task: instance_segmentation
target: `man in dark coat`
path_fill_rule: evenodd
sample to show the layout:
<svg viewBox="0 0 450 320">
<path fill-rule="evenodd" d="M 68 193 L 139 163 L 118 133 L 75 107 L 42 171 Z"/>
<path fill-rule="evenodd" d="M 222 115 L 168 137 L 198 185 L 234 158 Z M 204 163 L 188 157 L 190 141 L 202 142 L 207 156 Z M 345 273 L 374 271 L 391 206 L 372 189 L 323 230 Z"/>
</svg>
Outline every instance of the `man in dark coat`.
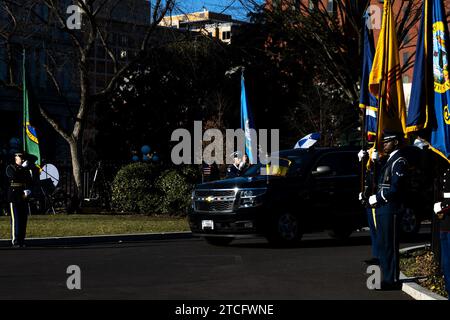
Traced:
<svg viewBox="0 0 450 320">
<path fill-rule="evenodd" d="M 384 132 L 382 140 L 384 159 L 378 178 L 378 182 L 377 193 L 369 197 L 369 204 L 376 210 L 377 226 L 377 247 L 382 275 L 381 290 L 390 290 L 401 289 L 401 284 L 399 280 L 399 224 L 401 220 L 401 208 L 405 198 L 406 184 L 408 165 L 407 161 L 400 151 L 403 144 L 403 134 L 396 132 Z"/>
<path fill-rule="evenodd" d="M 30 171 L 28 167 L 29 163 L 24 152 L 19 152 L 15 154 L 15 163 L 7 166 L 6 170 L 6 174 L 9 180 L 8 199 L 11 218 L 12 247 L 23 247 L 26 233 L 27 220 L 29 212 L 29 202 L 28 200 L 31 194 L 31 189 L 32 179 Z"/>
<path fill-rule="evenodd" d="M 241 152 L 237 151 L 235 153 L 234 151 L 232 155 L 234 163 L 229 166 L 228 165 L 227 171 L 226 178 L 233 178 L 241 176 L 242 172 L 240 164 L 241 164 L 241 160 L 242 156 Z"/>
</svg>

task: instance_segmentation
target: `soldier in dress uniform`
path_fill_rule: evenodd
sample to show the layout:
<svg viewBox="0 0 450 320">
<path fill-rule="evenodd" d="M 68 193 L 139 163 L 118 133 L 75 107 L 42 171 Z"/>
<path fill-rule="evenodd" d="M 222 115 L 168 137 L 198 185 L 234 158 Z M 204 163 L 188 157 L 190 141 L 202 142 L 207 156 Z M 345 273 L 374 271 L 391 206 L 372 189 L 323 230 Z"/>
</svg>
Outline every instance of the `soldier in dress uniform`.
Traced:
<svg viewBox="0 0 450 320">
<path fill-rule="evenodd" d="M 377 184 L 375 173 L 378 173 L 380 168 L 378 154 L 376 151 L 373 151 L 370 156 L 371 160 L 371 164 L 369 169 L 366 168 L 364 186 L 363 192 L 359 193 L 359 200 L 365 208 L 371 240 L 372 257 L 363 261 L 368 265 L 379 265 L 378 251 L 377 244 L 377 234 L 376 221 L 375 208 L 373 208 L 369 205 L 368 200 L 372 190 L 373 186 Z M 369 158 L 369 154 L 366 150 L 361 150 L 358 154 L 359 161 L 365 166 Z"/>
<path fill-rule="evenodd" d="M 241 162 L 242 155 L 241 152 L 237 151 L 235 152 L 234 152 L 230 155 L 233 157 L 233 161 L 234 161 L 232 165 L 229 166 L 228 165 L 226 178 L 230 178 L 239 177 L 242 173 L 240 166 Z"/>
<path fill-rule="evenodd" d="M 29 212 L 29 198 L 31 194 L 31 189 L 32 179 L 29 167 L 29 162 L 24 152 L 17 152 L 15 155 L 15 163 L 7 166 L 6 171 L 6 175 L 9 179 L 8 200 L 11 219 L 12 247 L 23 247 L 26 233 L 27 220 Z"/>
<path fill-rule="evenodd" d="M 403 145 L 403 134 L 398 132 L 390 132 L 384 131 L 382 140 L 384 159 L 378 178 L 378 182 L 377 193 L 369 197 L 369 204 L 376 210 L 377 234 L 377 242 L 378 256 L 382 273 L 381 290 L 392 290 L 401 289 L 401 284 L 399 280 L 399 224 L 401 220 L 401 206 L 405 199 L 406 183 L 408 164 L 406 159 L 402 154 L 400 149 Z"/>
<path fill-rule="evenodd" d="M 442 180 L 442 184 L 443 188 L 441 196 L 442 200 L 434 204 L 434 211 L 438 216 L 439 220 L 440 232 L 441 254 L 441 267 L 444 275 L 445 285 L 448 296 L 450 301 L 450 166 L 447 167 L 444 174 Z"/>
</svg>

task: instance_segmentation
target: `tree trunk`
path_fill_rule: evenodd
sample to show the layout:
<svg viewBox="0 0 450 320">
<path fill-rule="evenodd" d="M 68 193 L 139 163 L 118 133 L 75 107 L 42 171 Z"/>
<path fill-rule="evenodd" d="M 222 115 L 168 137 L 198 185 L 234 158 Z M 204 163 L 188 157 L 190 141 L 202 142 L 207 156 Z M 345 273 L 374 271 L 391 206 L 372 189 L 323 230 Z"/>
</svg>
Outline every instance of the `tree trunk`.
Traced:
<svg viewBox="0 0 450 320">
<path fill-rule="evenodd" d="M 80 145 L 78 139 L 72 139 L 69 143 L 71 156 L 72 166 L 72 171 L 75 183 L 76 192 L 72 200 L 74 208 L 78 209 L 80 205 L 83 198 L 82 175 L 81 164 L 81 160 Z"/>
</svg>

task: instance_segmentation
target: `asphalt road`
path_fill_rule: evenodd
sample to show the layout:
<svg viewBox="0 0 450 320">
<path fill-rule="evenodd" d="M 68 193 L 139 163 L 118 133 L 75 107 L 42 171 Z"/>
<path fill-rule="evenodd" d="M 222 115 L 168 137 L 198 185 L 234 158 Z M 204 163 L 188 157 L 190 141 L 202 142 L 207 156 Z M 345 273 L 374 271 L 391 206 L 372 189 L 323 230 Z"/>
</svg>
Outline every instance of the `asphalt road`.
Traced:
<svg viewBox="0 0 450 320">
<path fill-rule="evenodd" d="M 67 247 L 29 247 L 21 249 L 0 248 L 0 299 L 107 299 L 196 300 L 200 299 L 241 300 L 354 299 L 411 299 L 401 291 L 384 292 L 368 290 L 366 286 L 366 266 L 361 262 L 370 255 L 370 239 L 365 231 L 352 236 L 350 240 L 344 243 L 331 239 L 324 233 L 305 235 L 300 247 L 284 249 L 271 248 L 264 239 L 237 240 L 228 247 L 216 247 L 209 245 L 199 238 L 102 245 Z M 68 278 L 67 269 L 69 265 L 78 265 L 81 271 L 81 290 L 68 290 L 66 283 Z M 422 243 L 423 239 L 418 239 L 416 243 Z"/>
</svg>

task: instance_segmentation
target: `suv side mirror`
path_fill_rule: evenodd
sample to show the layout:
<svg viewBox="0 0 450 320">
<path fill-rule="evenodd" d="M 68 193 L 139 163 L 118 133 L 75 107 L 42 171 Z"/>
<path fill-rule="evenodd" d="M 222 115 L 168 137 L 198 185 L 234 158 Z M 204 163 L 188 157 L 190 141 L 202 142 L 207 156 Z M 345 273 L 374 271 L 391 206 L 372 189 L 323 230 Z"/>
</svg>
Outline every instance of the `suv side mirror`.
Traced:
<svg viewBox="0 0 450 320">
<path fill-rule="evenodd" d="M 313 175 L 325 175 L 331 173 L 332 170 L 331 169 L 329 166 L 321 166 L 317 167 L 315 171 L 312 172 Z"/>
</svg>

